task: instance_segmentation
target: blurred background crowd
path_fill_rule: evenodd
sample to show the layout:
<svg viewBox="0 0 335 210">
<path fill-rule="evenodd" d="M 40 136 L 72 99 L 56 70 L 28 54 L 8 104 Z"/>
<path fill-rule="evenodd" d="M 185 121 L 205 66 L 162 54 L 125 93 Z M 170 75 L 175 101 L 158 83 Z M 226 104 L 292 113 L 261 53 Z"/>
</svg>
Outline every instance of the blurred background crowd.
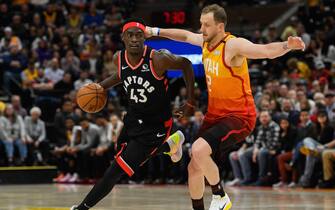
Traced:
<svg viewBox="0 0 335 210">
<path fill-rule="evenodd" d="M 135 0 L 88 1 L 82 0 L 53 1 L 45 0 L 0 1 L 0 79 L 1 83 L 0 96 L 0 166 L 33 165 L 57 165 L 60 175 L 53 181 L 63 183 L 90 183 L 101 177 L 116 153 L 118 136 L 123 125 L 122 118 L 125 113 L 126 101 L 120 87 L 113 88 L 108 92 L 109 102 L 101 113 L 95 115 L 83 113 L 77 106 L 75 100 L 76 91 L 85 84 L 103 80 L 110 75 L 113 53 L 123 48 L 120 27 L 125 19 L 132 15 L 138 4 Z M 334 134 L 335 110 L 335 2 L 331 0 L 310 0 L 301 4 L 295 13 L 291 15 L 284 28 L 279 28 L 274 24 L 253 30 L 251 34 L 241 34 L 255 43 L 265 43 L 286 40 L 288 36 L 301 36 L 306 45 L 306 50 L 302 52 L 292 52 L 280 58 L 272 60 L 249 60 L 249 67 L 255 101 L 258 111 L 258 123 L 252 135 L 248 137 L 243 145 L 236 145 L 235 151 L 227 151 L 226 160 L 222 165 L 222 176 L 229 180 L 226 184 L 232 186 L 247 185 L 282 187 L 334 187 L 335 138 Z M 183 184 L 187 182 L 187 165 L 191 155 L 189 151 L 200 127 L 206 110 L 207 96 L 204 78 L 197 78 L 196 91 L 197 109 L 193 117 L 174 120 L 174 130 L 182 130 L 186 138 L 183 159 L 177 164 L 172 164 L 168 156 L 160 155 L 149 161 L 136 177 L 129 180 L 125 178 L 121 182 Z M 172 109 L 178 108 L 186 101 L 186 89 L 181 82 L 174 82 L 171 105 Z M 229 13 L 229 7 L 238 1 L 208 1 L 200 0 L 193 3 L 198 10 L 210 3 L 222 3 Z M 283 1 L 252 1 L 253 4 L 275 4 Z M 239 0 L 239 4 L 251 2 Z M 181 77 L 170 81 L 182 81 Z"/>
</svg>

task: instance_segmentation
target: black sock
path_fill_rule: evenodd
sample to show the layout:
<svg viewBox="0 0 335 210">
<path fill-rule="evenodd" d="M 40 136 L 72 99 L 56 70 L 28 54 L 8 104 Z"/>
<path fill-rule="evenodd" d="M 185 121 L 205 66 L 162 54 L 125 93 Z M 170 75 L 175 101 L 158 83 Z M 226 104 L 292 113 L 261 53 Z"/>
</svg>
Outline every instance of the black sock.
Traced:
<svg viewBox="0 0 335 210">
<path fill-rule="evenodd" d="M 220 195 L 222 197 L 226 196 L 225 195 L 225 193 L 222 186 L 220 180 L 219 183 L 215 185 L 211 185 L 213 195 Z"/>
<path fill-rule="evenodd" d="M 157 152 L 159 154 L 166 152 L 170 152 L 170 147 L 168 143 L 166 141 L 164 144 L 160 146 Z"/>
<path fill-rule="evenodd" d="M 112 190 L 114 186 L 118 181 L 124 173 L 124 172 L 115 160 L 111 165 L 107 170 L 102 178 L 98 182 L 91 190 L 87 195 L 80 205 L 76 208 L 79 210 L 87 210 L 95 205 L 102 199 Z"/>
<path fill-rule="evenodd" d="M 193 210 L 205 210 L 204 207 L 204 203 L 203 198 L 199 199 L 192 199 L 192 204 Z"/>
</svg>

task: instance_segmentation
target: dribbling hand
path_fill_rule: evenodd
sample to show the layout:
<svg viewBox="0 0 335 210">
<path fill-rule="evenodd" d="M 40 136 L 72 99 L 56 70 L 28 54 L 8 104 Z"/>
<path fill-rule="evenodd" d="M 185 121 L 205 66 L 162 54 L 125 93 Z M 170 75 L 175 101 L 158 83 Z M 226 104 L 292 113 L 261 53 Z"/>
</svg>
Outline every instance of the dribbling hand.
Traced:
<svg viewBox="0 0 335 210">
<path fill-rule="evenodd" d="M 174 112 L 175 117 L 177 117 L 179 119 L 183 117 L 191 117 L 193 114 L 195 110 L 195 106 L 192 104 L 188 102 L 186 102 L 186 103 L 179 108 L 179 109 Z"/>
</svg>

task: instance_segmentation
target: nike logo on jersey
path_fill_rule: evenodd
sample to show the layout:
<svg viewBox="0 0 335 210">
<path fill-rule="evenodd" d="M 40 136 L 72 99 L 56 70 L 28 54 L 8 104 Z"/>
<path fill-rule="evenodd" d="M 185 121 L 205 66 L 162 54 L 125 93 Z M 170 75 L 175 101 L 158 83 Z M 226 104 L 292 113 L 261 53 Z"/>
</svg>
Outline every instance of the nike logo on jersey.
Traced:
<svg viewBox="0 0 335 210">
<path fill-rule="evenodd" d="M 159 138 L 165 136 L 167 134 L 163 134 L 157 133 L 157 137 Z"/>
<path fill-rule="evenodd" d="M 129 67 L 130 66 L 123 66 L 121 67 L 122 69 L 123 70 Z"/>
</svg>

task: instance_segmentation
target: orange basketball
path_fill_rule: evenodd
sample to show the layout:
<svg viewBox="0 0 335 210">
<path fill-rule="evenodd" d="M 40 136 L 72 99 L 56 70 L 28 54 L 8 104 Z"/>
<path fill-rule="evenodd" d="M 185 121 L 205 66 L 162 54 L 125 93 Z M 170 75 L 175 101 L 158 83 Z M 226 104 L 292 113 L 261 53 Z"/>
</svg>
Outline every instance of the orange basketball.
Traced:
<svg viewBox="0 0 335 210">
<path fill-rule="evenodd" d="M 98 112 L 103 109 L 107 101 L 107 94 L 104 90 L 99 84 L 95 83 L 90 83 L 80 88 L 77 93 L 77 103 L 82 110 L 89 113 L 94 113 Z"/>
</svg>

